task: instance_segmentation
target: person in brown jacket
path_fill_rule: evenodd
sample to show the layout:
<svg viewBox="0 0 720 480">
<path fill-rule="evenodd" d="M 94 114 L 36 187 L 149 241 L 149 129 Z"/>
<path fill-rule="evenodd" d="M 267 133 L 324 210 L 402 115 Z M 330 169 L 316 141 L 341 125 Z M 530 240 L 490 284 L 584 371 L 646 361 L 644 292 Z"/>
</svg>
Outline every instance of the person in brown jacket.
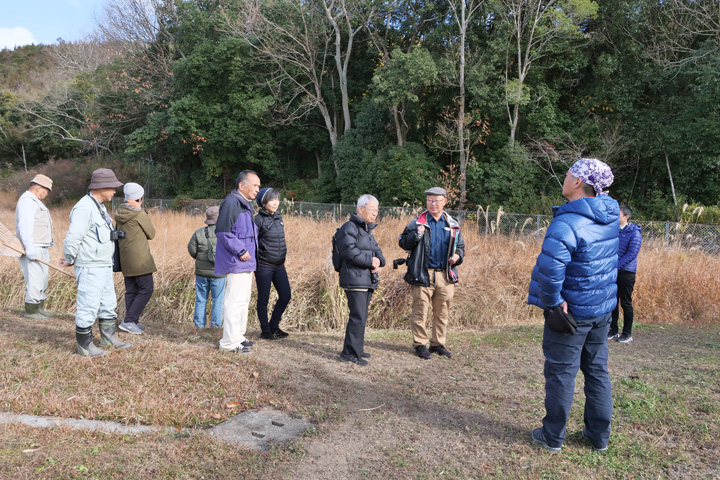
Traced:
<svg viewBox="0 0 720 480">
<path fill-rule="evenodd" d="M 148 215 L 142 208 L 144 189 L 137 183 L 126 183 L 124 187 L 125 202 L 118 209 L 115 215 L 117 229 L 125 233 L 125 237 L 118 240 L 120 257 L 120 267 L 124 277 L 126 313 L 125 318 L 118 328 L 126 332 L 134 334 L 142 334 L 147 327 L 139 322 L 139 318 L 152 295 L 154 290 L 153 278 L 152 273 L 157 270 L 149 248 L 148 240 L 154 239 L 155 229 L 150 220 Z"/>
</svg>

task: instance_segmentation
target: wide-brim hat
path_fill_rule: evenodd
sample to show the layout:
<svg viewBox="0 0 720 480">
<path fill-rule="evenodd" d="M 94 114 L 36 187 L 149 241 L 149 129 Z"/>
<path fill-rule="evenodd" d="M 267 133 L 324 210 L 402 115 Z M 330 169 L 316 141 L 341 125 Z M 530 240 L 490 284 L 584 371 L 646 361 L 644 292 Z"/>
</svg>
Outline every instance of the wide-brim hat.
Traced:
<svg viewBox="0 0 720 480">
<path fill-rule="evenodd" d="M 219 213 L 219 207 L 217 206 L 212 206 L 214 207 L 209 207 L 206 211 L 206 218 L 204 222 L 207 225 L 215 225 L 217 222 L 218 217 Z"/>
<path fill-rule="evenodd" d="M 118 188 L 124 185 L 123 183 L 118 180 L 115 174 L 111 169 L 102 168 L 96 170 L 92 173 L 91 182 L 88 188 L 92 190 L 108 188 Z"/>
<path fill-rule="evenodd" d="M 42 174 L 38 174 L 34 176 L 30 183 L 34 183 L 43 187 L 46 188 L 51 191 L 52 189 L 53 181 L 48 177 Z"/>
</svg>

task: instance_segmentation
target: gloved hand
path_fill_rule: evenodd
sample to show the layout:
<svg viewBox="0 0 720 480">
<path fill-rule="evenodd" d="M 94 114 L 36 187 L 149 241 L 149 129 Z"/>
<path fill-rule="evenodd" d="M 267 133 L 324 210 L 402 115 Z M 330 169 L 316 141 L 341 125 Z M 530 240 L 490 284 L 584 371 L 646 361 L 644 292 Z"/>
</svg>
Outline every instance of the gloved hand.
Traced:
<svg viewBox="0 0 720 480">
<path fill-rule="evenodd" d="M 25 255 L 28 260 L 33 261 L 36 259 L 36 255 L 35 251 L 26 251 Z"/>
</svg>

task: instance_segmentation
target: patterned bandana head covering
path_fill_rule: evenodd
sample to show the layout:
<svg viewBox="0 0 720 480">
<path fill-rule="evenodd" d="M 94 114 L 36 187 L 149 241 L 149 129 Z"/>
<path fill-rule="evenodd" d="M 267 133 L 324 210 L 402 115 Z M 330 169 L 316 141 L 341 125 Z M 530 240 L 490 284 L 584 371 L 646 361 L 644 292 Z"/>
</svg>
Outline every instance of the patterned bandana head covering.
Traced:
<svg viewBox="0 0 720 480">
<path fill-rule="evenodd" d="M 605 163 L 597 159 L 591 158 L 582 158 L 575 163 L 569 170 L 572 175 L 580 179 L 585 183 L 593 186 L 597 195 L 606 195 L 609 193 L 604 190 L 613 183 L 614 177 L 610 167 Z"/>
</svg>

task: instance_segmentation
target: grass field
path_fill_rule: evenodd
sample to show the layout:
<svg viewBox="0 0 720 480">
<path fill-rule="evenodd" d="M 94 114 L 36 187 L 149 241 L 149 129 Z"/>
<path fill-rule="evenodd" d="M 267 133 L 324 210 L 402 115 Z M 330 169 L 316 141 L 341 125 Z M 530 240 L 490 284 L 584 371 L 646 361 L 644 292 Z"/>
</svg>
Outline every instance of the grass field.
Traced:
<svg viewBox="0 0 720 480">
<path fill-rule="evenodd" d="M 566 445 L 559 455 L 532 446 L 528 435 L 544 415 L 540 311 L 525 305 L 527 282 L 539 248 L 538 240 L 480 236 L 465 224 L 467 255 L 452 310 L 449 344 L 455 358 L 421 361 L 412 354 L 410 333 L 405 324 L 410 300 L 399 270 L 385 269 L 373 305 L 367 344 L 372 363 L 364 369 L 337 362 L 345 317 L 343 297 L 329 263 L 329 239 L 338 224 L 307 218 L 286 218 L 293 299 L 283 324 L 292 337 L 279 342 L 259 342 L 251 355 L 233 356 L 218 351 L 219 330 L 193 328 L 193 264 L 184 246 L 203 218 L 174 213 L 150 214 L 159 234 L 150 244 L 157 263 L 156 292 L 142 320 L 151 329 L 140 337 L 120 334 L 134 346 L 94 360 L 76 356 L 73 331 L 74 283 L 52 273 L 49 307 L 62 313 L 58 318 L 33 322 L 20 318 L 23 285 L 16 259 L 0 258 L 0 411 L 120 422 L 201 431 L 247 409 L 269 405 L 311 419 L 316 427 L 292 444 L 275 446 L 265 453 L 246 451 L 199 434 L 114 435 L 0 425 L 0 478 L 151 478 L 382 479 L 481 478 L 720 478 L 720 329 L 718 319 L 720 260 L 709 255 L 646 246 L 641 254 L 635 298 L 637 317 L 634 343 L 609 345 L 615 409 L 610 448 L 605 455 L 594 453 L 582 439 L 583 376 L 578 378 Z M 382 221 L 376 235 L 388 260 L 404 256 L 395 241 L 407 219 Z M 53 259 L 59 259 L 69 208 L 52 212 L 57 226 Z M 13 226 L 11 210 L 0 210 L 0 222 Z M 252 310 L 249 335 L 256 340 L 258 330 Z M 122 279 L 116 275 L 118 296 L 122 299 Z"/>
</svg>

